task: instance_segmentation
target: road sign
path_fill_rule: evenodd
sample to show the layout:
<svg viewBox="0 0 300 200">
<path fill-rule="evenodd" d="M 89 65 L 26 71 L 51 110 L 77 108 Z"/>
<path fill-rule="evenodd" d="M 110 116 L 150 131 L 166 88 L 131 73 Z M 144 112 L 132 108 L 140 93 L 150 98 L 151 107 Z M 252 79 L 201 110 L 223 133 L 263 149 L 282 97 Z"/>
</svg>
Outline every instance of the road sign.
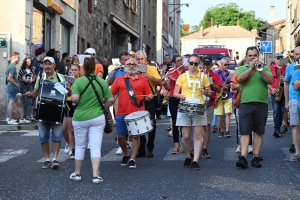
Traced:
<svg viewBox="0 0 300 200">
<path fill-rule="evenodd" d="M 260 51 L 263 53 L 272 53 L 272 41 L 261 41 L 260 44 Z"/>
<path fill-rule="evenodd" d="M 0 38 L 0 48 L 6 48 L 7 46 L 7 39 L 5 38 Z"/>
</svg>

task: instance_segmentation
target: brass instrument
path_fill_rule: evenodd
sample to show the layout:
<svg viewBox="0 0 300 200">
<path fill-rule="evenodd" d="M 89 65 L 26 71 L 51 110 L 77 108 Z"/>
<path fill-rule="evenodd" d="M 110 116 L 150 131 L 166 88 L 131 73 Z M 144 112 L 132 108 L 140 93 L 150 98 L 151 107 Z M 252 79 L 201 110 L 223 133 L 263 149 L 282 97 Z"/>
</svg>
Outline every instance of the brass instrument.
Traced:
<svg viewBox="0 0 300 200">
<path fill-rule="evenodd" d="M 216 104 L 215 106 L 216 108 L 221 99 L 225 99 L 227 97 L 227 93 L 228 92 L 224 91 L 224 87 L 227 83 L 228 80 L 230 76 L 230 73 L 224 82 L 221 89 L 221 92 L 217 94 L 219 95 L 216 96 Z"/>
<path fill-rule="evenodd" d="M 293 60 L 290 56 L 291 52 L 288 52 L 287 56 L 284 58 L 288 58 L 288 62 L 289 64 L 293 63 Z"/>
<path fill-rule="evenodd" d="M 258 71 L 262 71 L 264 67 L 264 64 L 261 62 L 256 62 L 255 65 L 256 70 Z"/>
<path fill-rule="evenodd" d="M 283 67 L 283 65 L 280 70 L 280 71 L 278 79 L 278 83 L 275 94 L 275 100 L 276 102 L 280 102 L 282 98 L 284 89 L 284 83 L 282 79 L 281 78 Z"/>
</svg>

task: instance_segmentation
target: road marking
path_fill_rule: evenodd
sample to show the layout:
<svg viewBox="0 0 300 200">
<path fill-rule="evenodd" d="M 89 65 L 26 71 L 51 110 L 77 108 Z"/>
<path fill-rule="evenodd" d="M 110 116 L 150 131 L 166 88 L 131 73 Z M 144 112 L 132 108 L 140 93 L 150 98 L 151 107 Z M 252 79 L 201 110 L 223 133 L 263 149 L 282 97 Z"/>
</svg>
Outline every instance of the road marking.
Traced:
<svg viewBox="0 0 300 200">
<path fill-rule="evenodd" d="M 39 133 L 36 129 L 35 131 L 31 131 L 21 135 L 22 136 L 39 136 Z"/>
<path fill-rule="evenodd" d="M 8 161 L 10 159 L 17 157 L 21 155 L 23 155 L 27 153 L 28 149 L 5 149 L 4 151 L 0 152 L 0 163 Z"/>
<path fill-rule="evenodd" d="M 184 161 L 186 157 L 184 153 L 180 152 L 179 154 L 171 154 L 171 153 L 174 148 L 175 147 L 171 147 L 163 159 L 165 161 Z"/>
<path fill-rule="evenodd" d="M 68 158 L 69 160 L 69 155 L 64 152 L 64 149 L 60 149 L 59 152 L 57 160 L 59 162 L 63 162 L 67 160 Z M 41 159 L 36 162 L 45 162 L 45 158 L 41 158 Z M 53 153 L 51 153 L 50 155 L 50 159 L 51 161 L 53 157 Z"/>
<path fill-rule="evenodd" d="M 122 155 L 116 155 L 116 152 L 118 148 L 113 148 L 111 151 L 101 158 L 101 161 L 117 161 L 121 162 L 123 157 L 123 153 Z"/>
</svg>

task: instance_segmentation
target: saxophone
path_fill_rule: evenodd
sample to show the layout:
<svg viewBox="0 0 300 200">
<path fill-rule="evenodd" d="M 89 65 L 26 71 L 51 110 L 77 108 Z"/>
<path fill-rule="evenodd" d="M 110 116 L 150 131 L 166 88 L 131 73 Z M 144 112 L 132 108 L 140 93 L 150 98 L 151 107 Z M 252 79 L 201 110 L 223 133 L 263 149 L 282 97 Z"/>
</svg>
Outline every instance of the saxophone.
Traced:
<svg viewBox="0 0 300 200">
<path fill-rule="evenodd" d="M 216 104 L 215 106 L 216 108 L 221 99 L 225 99 L 227 97 L 227 93 L 228 92 L 224 91 L 224 86 L 226 85 L 230 75 L 230 73 L 224 82 L 221 89 L 221 92 L 217 94 L 219 95 L 216 96 Z"/>
<path fill-rule="evenodd" d="M 281 78 L 282 77 L 280 77 L 278 81 L 278 83 L 275 94 L 275 100 L 276 102 L 280 102 L 282 98 L 284 89 L 284 83 Z M 283 67 L 283 65 L 280 70 L 280 76 L 281 76 Z"/>
</svg>

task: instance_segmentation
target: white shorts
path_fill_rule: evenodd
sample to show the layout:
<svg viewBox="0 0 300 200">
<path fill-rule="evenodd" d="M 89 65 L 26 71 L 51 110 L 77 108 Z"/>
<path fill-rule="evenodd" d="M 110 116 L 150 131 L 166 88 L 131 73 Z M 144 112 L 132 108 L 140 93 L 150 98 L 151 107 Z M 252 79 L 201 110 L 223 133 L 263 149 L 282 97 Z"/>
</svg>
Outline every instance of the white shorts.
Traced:
<svg viewBox="0 0 300 200">
<path fill-rule="evenodd" d="M 184 126 L 182 127 L 189 126 L 187 127 L 194 126 L 207 126 L 207 114 L 205 111 L 204 115 L 189 115 L 179 112 L 177 114 L 176 126 Z"/>
<path fill-rule="evenodd" d="M 289 112 L 290 122 L 290 126 L 296 126 L 300 125 L 299 121 L 298 108 L 298 100 L 296 99 L 290 99 L 289 102 Z"/>
</svg>

